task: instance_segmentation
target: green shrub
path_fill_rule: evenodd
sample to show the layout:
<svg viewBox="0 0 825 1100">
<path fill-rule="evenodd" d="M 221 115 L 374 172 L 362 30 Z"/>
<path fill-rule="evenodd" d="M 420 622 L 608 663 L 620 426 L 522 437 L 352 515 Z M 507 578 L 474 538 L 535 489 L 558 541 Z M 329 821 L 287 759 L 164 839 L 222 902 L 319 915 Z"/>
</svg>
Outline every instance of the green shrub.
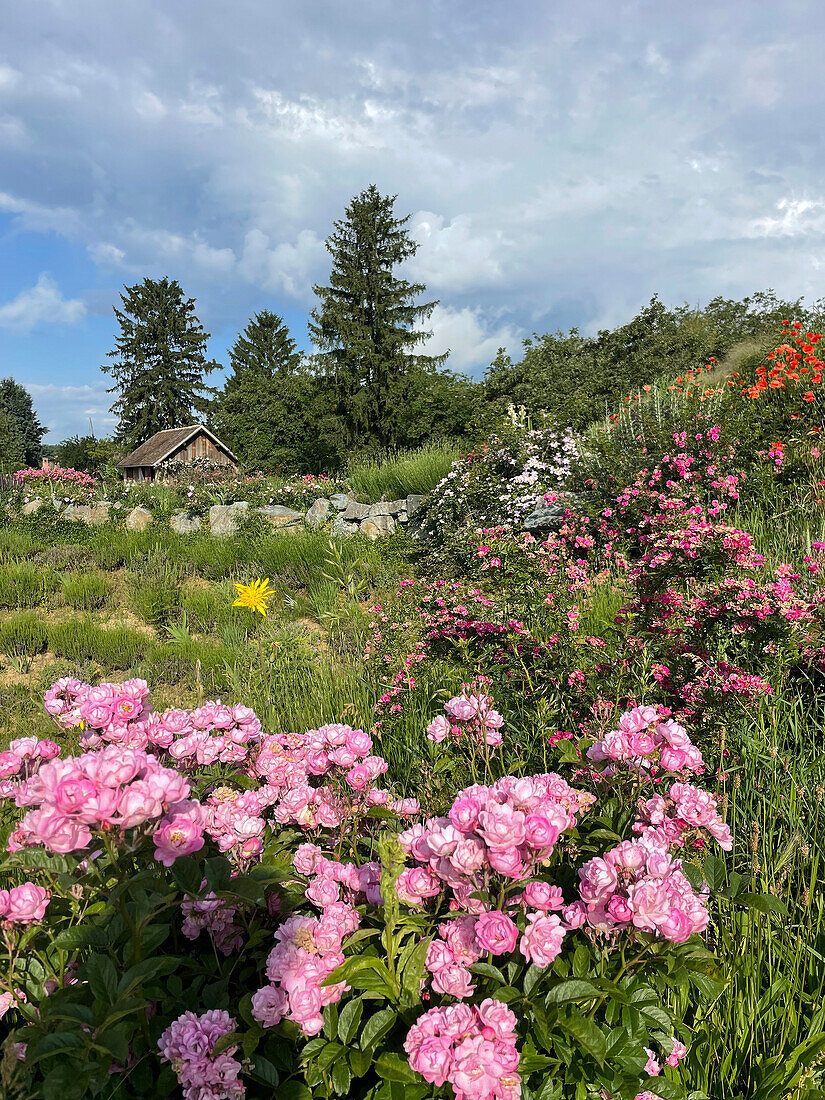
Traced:
<svg viewBox="0 0 825 1100">
<path fill-rule="evenodd" d="M 8 562 L 31 558 L 35 554 L 42 549 L 43 544 L 34 538 L 31 533 L 26 530 L 15 527 L 8 527 L 0 530 L 0 562 Z"/>
<path fill-rule="evenodd" d="M 156 643 L 138 632 L 123 626 L 103 630 L 88 616 L 79 616 L 63 622 L 51 624 L 48 628 L 49 647 L 56 655 L 73 661 L 84 660 L 96 661 L 105 669 L 126 670 L 151 655 Z"/>
<path fill-rule="evenodd" d="M 9 617 L 0 623 L 0 651 L 10 657 L 33 656 L 42 652 L 46 649 L 48 638 L 46 626 L 37 614 L 30 612 L 25 612 Z"/>
<path fill-rule="evenodd" d="M 110 583 L 103 574 L 68 574 L 63 578 L 62 587 L 63 598 L 68 605 L 77 610 L 89 611 L 98 609 L 105 604 L 110 594 Z"/>
<path fill-rule="evenodd" d="M 39 567 L 32 562 L 23 560 L 0 566 L 0 607 L 9 608 L 29 608 L 41 605 L 51 593 L 55 591 L 59 583 L 59 577 L 52 569 Z"/>
</svg>

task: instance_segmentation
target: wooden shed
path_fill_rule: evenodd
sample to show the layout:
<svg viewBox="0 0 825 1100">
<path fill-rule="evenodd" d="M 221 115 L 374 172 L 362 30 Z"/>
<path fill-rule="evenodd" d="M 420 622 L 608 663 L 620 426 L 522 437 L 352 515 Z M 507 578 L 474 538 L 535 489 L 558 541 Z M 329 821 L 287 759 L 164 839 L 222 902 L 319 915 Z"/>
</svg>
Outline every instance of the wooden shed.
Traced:
<svg viewBox="0 0 825 1100">
<path fill-rule="evenodd" d="M 192 464 L 197 458 L 216 464 L 238 469 L 238 460 L 231 450 L 207 428 L 201 425 L 194 425 L 189 427 L 163 430 L 154 435 L 121 461 L 118 465 L 127 481 L 151 481 L 162 479 L 164 469 L 175 463 Z"/>
</svg>

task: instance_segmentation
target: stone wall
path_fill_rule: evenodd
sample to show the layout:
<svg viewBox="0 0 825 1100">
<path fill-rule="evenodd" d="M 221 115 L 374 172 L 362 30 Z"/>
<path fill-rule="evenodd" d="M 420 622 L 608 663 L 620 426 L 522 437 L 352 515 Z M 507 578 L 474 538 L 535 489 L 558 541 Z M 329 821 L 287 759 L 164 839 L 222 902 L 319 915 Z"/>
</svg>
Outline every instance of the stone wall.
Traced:
<svg viewBox="0 0 825 1100">
<path fill-rule="evenodd" d="M 359 534 L 371 539 L 393 534 L 399 525 L 404 525 L 419 507 L 423 498 L 421 494 L 412 494 L 402 499 L 365 504 L 358 502 L 353 495 L 335 494 L 329 498 L 318 498 L 306 512 L 279 505 L 255 507 L 244 501 L 210 507 L 207 518 L 181 511 L 171 516 L 168 521 L 169 527 L 178 534 L 188 534 L 204 530 L 217 538 L 235 535 L 244 520 L 256 515 L 262 516 L 276 531 L 288 533 L 301 529 L 326 527 L 334 538 Z M 97 501 L 89 505 L 71 504 L 61 512 L 65 518 L 93 526 L 119 522 L 122 515 L 110 501 Z M 131 508 L 124 516 L 127 530 L 144 531 L 156 521 L 150 510 L 142 506 Z M 24 515 L 35 515 L 47 502 L 37 498 L 26 503 L 21 510 Z"/>
</svg>

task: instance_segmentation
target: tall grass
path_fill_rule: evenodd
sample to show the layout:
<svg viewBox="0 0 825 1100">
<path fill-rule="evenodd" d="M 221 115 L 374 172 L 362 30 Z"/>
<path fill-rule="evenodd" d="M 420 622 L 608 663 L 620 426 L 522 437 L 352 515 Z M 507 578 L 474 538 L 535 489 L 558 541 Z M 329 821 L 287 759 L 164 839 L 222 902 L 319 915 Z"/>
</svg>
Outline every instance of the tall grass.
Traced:
<svg viewBox="0 0 825 1100">
<path fill-rule="evenodd" d="M 424 445 L 418 450 L 385 456 L 353 458 L 347 467 L 346 476 L 353 490 L 363 499 L 376 500 L 382 497 L 389 499 L 399 499 L 413 493 L 423 494 L 432 490 L 445 476 L 451 464 L 460 454 L 459 448 L 445 443 Z"/>
<path fill-rule="evenodd" d="M 814 730 L 822 730 L 822 713 L 785 692 L 766 705 L 756 718 L 736 717 L 726 735 L 734 750 L 718 787 L 737 846 L 726 862 L 725 886 L 741 875 L 746 891 L 771 896 L 786 909 L 784 913 L 769 913 L 716 899 L 709 941 L 720 963 L 720 987 L 707 1005 L 697 1010 L 687 988 L 679 1006 L 693 1032 L 685 1078 L 715 1100 L 768 1100 L 809 1094 L 796 1089 L 799 1075 L 808 1072 L 810 1085 L 819 1071 L 814 1067 L 807 1070 L 799 1052 L 816 1040 L 825 1041 L 825 766 Z"/>
</svg>

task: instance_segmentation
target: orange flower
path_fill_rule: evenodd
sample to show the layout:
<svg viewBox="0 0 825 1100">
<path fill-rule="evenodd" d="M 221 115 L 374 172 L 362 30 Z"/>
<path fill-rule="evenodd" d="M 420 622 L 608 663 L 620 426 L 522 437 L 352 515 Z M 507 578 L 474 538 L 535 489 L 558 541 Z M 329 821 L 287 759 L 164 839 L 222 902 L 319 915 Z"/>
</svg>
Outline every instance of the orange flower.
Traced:
<svg viewBox="0 0 825 1100">
<path fill-rule="evenodd" d="M 802 399 L 807 402 L 811 402 L 815 400 L 815 397 L 812 391 L 809 390 L 804 394 Z"/>
</svg>

